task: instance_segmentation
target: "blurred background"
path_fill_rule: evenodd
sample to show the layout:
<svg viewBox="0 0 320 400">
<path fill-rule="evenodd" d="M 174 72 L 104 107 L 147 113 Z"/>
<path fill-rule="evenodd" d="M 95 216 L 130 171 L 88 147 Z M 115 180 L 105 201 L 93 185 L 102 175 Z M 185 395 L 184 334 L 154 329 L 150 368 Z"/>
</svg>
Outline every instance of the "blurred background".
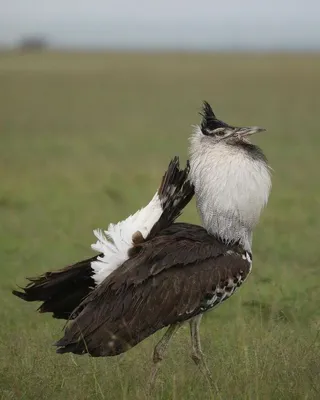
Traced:
<svg viewBox="0 0 320 400">
<path fill-rule="evenodd" d="M 230 0 L 225 2 L 205 0 L 195 2 L 191 0 L 167 0 L 151 2 L 143 0 L 132 1 L 97 0 L 93 2 L 72 0 L 57 0 L 53 2 L 46 0 L 13 0 L 8 3 L 2 0 L 0 23 L 1 44 L 6 47 L 15 47 L 20 41 L 22 46 L 30 39 L 43 41 L 52 48 L 77 49 L 154 50 L 216 51 L 255 50 L 260 51 L 319 50 L 320 43 L 319 22 L 320 6 L 317 0 L 283 0 L 266 2 L 251 0 L 238 1 Z"/>
<path fill-rule="evenodd" d="M 320 147 L 319 114 L 320 102 L 320 4 L 317 0 L 241 1 L 140 1 L 12 0 L 8 2 L 0 0 L 0 292 L 2 303 L 0 311 L 0 399 L 144 399 L 153 346 L 162 332 L 145 341 L 121 358 L 95 360 L 85 357 L 57 356 L 51 344 L 61 336 L 62 323 L 35 312 L 37 305 L 23 303 L 10 294 L 13 287 L 26 284 L 24 278 L 59 268 L 91 255 L 92 230 L 125 218 L 150 200 L 170 159 L 178 154 L 185 163 L 192 125 L 198 123 L 202 100 L 209 101 L 218 117 L 231 124 L 264 126 L 268 131 L 253 139 L 266 153 L 273 170 L 273 189 L 269 204 L 254 235 L 254 270 L 241 291 L 222 307 L 206 315 L 202 324 L 203 346 L 216 382 L 216 393 L 212 394 L 189 359 L 187 327 L 178 334 L 163 367 L 155 399 L 320 399 L 320 347 L 318 335 L 320 324 L 320 249 L 318 244 L 320 223 L 319 151 Z M 200 223 L 192 201 L 180 219 Z"/>
</svg>

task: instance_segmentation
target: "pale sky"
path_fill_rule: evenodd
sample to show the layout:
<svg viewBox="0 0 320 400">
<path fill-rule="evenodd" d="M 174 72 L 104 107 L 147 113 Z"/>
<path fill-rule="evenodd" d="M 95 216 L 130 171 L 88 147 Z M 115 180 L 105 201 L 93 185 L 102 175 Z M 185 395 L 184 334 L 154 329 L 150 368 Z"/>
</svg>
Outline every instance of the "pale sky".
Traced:
<svg viewBox="0 0 320 400">
<path fill-rule="evenodd" d="M 12 45 L 25 35 L 42 34 L 54 45 L 64 46 L 129 47 L 155 48 L 159 47 L 186 48 L 224 48 L 237 47 L 241 48 L 320 49 L 320 0 L 179 0 L 124 0 L 120 1 L 110 0 L 94 0 L 90 1 L 72 0 L 0 0 L 0 42 Z"/>
</svg>

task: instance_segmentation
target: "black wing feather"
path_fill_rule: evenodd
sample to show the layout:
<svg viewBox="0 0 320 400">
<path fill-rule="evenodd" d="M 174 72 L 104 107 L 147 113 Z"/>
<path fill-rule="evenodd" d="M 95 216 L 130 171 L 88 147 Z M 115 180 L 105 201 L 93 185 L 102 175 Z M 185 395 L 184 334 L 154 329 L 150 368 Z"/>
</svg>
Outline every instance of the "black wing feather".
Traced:
<svg viewBox="0 0 320 400">
<path fill-rule="evenodd" d="M 15 290 L 11 291 L 14 295 L 28 302 L 41 301 L 42 303 L 37 310 L 42 313 L 47 312 L 52 312 L 54 318 L 68 319 L 76 306 L 88 295 L 95 284 L 92 277 L 93 273 L 91 266 L 91 262 L 96 261 L 101 254 L 95 256 L 58 270 L 46 273 L 34 278 L 28 278 L 30 283 L 20 291 Z"/>
</svg>

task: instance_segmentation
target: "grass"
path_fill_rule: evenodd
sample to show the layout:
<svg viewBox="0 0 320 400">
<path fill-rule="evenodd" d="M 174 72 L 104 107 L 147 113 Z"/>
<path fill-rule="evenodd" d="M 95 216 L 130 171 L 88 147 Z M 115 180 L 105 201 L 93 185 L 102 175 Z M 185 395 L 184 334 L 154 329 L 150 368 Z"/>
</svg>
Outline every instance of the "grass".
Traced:
<svg viewBox="0 0 320 400">
<path fill-rule="evenodd" d="M 154 399 L 258 399 L 320 399 L 320 344 L 318 336 L 320 321 L 319 170 L 320 55 L 292 55 L 126 54 L 0 53 L 0 249 L 1 259 L 0 282 L 0 389 L 1 399 L 78 399 L 145 399 L 145 381 L 150 371 L 152 348 L 162 332 L 148 339 L 122 357 L 99 359 L 56 355 L 51 344 L 61 336 L 62 322 L 35 312 L 36 305 L 23 303 L 10 294 L 12 287 L 26 283 L 23 278 L 58 268 L 92 254 L 89 246 L 93 241 L 92 230 L 122 219 L 149 201 L 170 158 L 177 153 L 185 160 L 187 156 L 187 139 L 192 125 L 199 121 L 198 112 L 203 98 L 211 102 L 218 116 L 233 124 L 262 125 L 269 131 L 255 140 L 265 151 L 274 170 L 272 196 L 254 236 L 254 266 L 252 274 L 240 292 L 222 306 L 205 316 L 201 329 L 204 349 L 218 389 L 212 394 L 188 356 L 189 339 L 187 326 L 177 334 L 161 373 Z M 181 219 L 199 223 L 193 202 Z"/>
</svg>

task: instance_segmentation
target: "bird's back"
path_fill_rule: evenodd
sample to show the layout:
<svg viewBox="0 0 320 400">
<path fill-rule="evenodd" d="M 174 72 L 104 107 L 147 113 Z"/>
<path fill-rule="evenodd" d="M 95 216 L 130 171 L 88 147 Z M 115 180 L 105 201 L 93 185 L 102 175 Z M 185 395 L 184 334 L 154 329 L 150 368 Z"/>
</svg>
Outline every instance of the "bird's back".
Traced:
<svg viewBox="0 0 320 400">
<path fill-rule="evenodd" d="M 174 223 L 149 240 L 135 245 L 130 252 L 130 258 L 104 280 L 80 305 L 75 311 L 76 318 L 66 329 L 64 337 L 56 343 L 59 353 L 71 352 L 77 354 L 88 353 L 93 356 L 110 356 L 122 353 L 163 327 L 185 321 L 214 307 L 228 299 L 245 280 L 251 268 L 251 255 L 240 246 L 226 244 L 206 232 L 204 228 L 192 224 Z"/>
</svg>

